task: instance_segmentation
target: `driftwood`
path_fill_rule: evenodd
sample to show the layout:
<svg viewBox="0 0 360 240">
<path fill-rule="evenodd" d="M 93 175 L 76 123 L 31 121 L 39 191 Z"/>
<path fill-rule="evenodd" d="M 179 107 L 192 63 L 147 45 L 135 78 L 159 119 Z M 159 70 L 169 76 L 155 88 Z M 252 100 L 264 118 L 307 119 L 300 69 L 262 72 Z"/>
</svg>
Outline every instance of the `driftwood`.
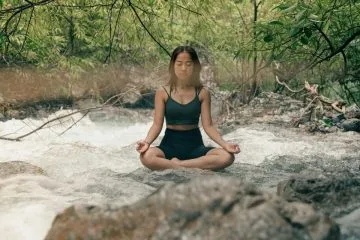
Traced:
<svg viewBox="0 0 360 240">
<path fill-rule="evenodd" d="M 303 88 L 299 90 L 294 90 L 289 87 L 286 83 L 282 82 L 281 83 L 277 77 L 276 76 L 276 81 L 280 84 L 284 86 L 286 88 L 291 92 L 296 93 L 306 90 L 307 92 L 308 98 L 308 104 L 305 108 L 303 113 L 300 117 L 299 122 L 304 116 L 305 115 L 310 115 L 310 120 L 314 119 L 312 118 L 317 118 L 316 116 L 319 110 L 320 115 L 324 115 L 324 105 L 326 105 L 330 107 L 336 111 L 337 112 L 341 113 L 345 113 L 346 109 L 344 101 L 340 100 L 333 101 L 325 97 L 318 92 L 318 86 L 319 85 L 315 84 L 310 85 L 306 80 Z M 298 122 L 294 124 L 297 126 Z"/>
<path fill-rule="evenodd" d="M 278 77 L 279 76 L 275 76 L 276 80 L 277 83 L 287 88 L 290 92 L 294 93 L 298 93 L 304 90 L 305 88 L 304 86 L 302 89 L 296 90 L 291 89 L 285 82 L 281 82 Z"/>
<path fill-rule="evenodd" d="M 320 102 L 318 103 L 322 104 L 323 103 L 329 105 L 335 110 L 340 113 L 345 113 L 346 109 L 345 104 L 345 102 L 341 100 L 333 101 L 330 100 L 323 96 L 319 94 L 317 89 L 318 87 L 318 85 L 316 84 L 310 85 L 306 80 L 305 85 L 305 89 L 312 95 L 310 96 L 316 97 Z"/>
<path fill-rule="evenodd" d="M 332 101 L 325 97 L 319 94 L 318 89 L 317 91 L 318 85 L 316 84 L 311 85 L 306 81 L 305 80 L 304 87 L 298 90 L 294 90 L 289 87 L 286 83 L 285 81 L 280 81 L 280 79 L 279 75 L 287 75 L 283 73 L 288 71 L 282 71 L 280 70 L 281 64 L 275 61 L 273 62 L 275 66 L 273 69 L 276 81 L 278 84 L 283 86 L 289 91 L 293 93 L 298 93 L 303 91 L 306 90 L 310 97 L 309 102 L 310 102 L 308 106 L 304 109 L 309 110 L 311 105 L 312 107 L 314 103 L 315 104 L 316 104 L 318 109 L 319 107 L 321 111 L 323 114 L 323 104 L 329 105 L 330 106 L 336 111 L 340 113 L 345 113 L 346 109 L 345 106 L 345 102 L 341 100 L 336 101 Z M 288 75 L 285 79 L 289 79 Z M 290 76 L 292 75 L 291 73 Z"/>
<path fill-rule="evenodd" d="M 128 90 L 119 94 L 113 96 L 108 99 L 102 104 L 100 106 L 87 108 L 78 110 L 61 116 L 56 117 L 45 122 L 41 125 L 30 131 L 29 132 L 19 136 L 13 138 L 9 137 L 5 137 L 7 136 L 14 133 L 7 134 L 0 136 L 0 140 L 17 141 L 19 141 L 24 138 L 37 132 L 42 129 L 44 129 L 51 123 L 58 121 L 60 122 L 61 119 L 67 118 L 78 113 L 84 113 L 82 117 L 79 119 L 75 121 L 73 119 L 73 123 L 62 132 L 59 135 L 59 136 L 63 134 L 74 126 L 86 116 L 89 112 L 100 110 L 106 107 L 115 105 L 116 104 L 121 103 L 122 98 L 127 94 L 130 92 L 132 92 L 136 93 L 135 88 L 132 88 Z"/>
</svg>

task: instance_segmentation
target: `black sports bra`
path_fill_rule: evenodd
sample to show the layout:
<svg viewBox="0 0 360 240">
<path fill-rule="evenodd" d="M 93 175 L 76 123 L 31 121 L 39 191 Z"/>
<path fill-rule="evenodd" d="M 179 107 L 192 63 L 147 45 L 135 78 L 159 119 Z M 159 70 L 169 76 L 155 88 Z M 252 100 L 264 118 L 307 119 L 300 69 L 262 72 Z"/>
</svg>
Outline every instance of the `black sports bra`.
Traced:
<svg viewBox="0 0 360 240">
<path fill-rule="evenodd" d="M 199 123 L 199 119 L 201 111 L 201 103 L 199 99 L 199 94 L 201 90 L 201 88 L 195 88 L 195 97 L 192 101 L 188 102 L 190 103 L 182 104 L 174 100 L 171 96 L 171 92 L 170 90 L 170 95 L 167 90 L 163 87 L 168 95 L 168 98 L 165 104 L 165 117 L 167 124 L 174 125 L 196 125 Z"/>
</svg>

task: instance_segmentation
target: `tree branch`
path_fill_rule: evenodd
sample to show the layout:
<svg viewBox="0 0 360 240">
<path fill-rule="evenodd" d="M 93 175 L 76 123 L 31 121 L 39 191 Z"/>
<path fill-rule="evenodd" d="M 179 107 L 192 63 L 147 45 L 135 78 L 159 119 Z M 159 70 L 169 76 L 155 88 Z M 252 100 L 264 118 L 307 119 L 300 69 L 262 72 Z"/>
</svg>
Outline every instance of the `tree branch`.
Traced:
<svg viewBox="0 0 360 240">
<path fill-rule="evenodd" d="M 178 7 L 188 11 L 197 15 L 202 16 L 202 14 L 195 11 L 182 6 L 176 3 L 175 5 Z"/>
<path fill-rule="evenodd" d="M 24 40 L 20 49 L 18 52 L 19 55 L 22 51 L 25 45 L 25 41 L 26 42 L 29 30 L 29 28 L 33 15 L 35 8 L 33 7 L 30 15 L 26 29 L 26 31 L 24 36 Z"/>
<path fill-rule="evenodd" d="M 333 52 L 324 58 L 322 59 L 321 59 L 313 64 L 312 65 L 311 67 L 313 67 L 327 60 L 329 60 L 333 57 L 342 52 L 350 43 L 352 41 L 357 37 L 360 36 L 360 30 L 359 30 L 353 34 L 343 42 L 343 44 L 335 50 L 331 51 Z"/>
<path fill-rule="evenodd" d="M 133 5 L 132 6 L 131 0 L 128 0 L 128 3 L 131 8 L 135 14 L 137 18 L 141 24 L 142 26 L 145 30 L 156 43 L 170 56 L 171 56 L 171 55 L 167 49 L 163 46 L 162 45 L 151 33 L 147 28 L 141 19 Z"/>
</svg>

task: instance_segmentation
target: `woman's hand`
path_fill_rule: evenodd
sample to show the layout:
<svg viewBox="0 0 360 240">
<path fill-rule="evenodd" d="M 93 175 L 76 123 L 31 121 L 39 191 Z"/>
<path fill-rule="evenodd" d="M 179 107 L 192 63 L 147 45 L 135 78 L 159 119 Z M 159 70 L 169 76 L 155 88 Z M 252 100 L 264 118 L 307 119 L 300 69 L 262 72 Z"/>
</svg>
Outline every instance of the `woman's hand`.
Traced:
<svg viewBox="0 0 360 240">
<path fill-rule="evenodd" d="M 137 146 L 136 149 L 139 153 L 143 153 L 149 149 L 150 145 L 149 143 L 144 140 L 141 140 L 137 142 Z"/>
<path fill-rule="evenodd" d="M 238 144 L 228 143 L 226 143 L 223 147 L 227 152 L 237 154 L 240 152 L 240 148 Z"/>
</svg>

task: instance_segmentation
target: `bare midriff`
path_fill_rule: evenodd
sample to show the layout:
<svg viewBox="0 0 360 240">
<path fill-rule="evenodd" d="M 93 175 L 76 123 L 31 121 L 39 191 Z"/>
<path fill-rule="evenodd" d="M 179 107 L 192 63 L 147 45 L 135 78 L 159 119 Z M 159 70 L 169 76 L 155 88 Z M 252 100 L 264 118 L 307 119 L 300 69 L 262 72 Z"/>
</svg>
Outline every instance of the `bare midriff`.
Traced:
<svg viewBox="0 0 360 240">
<path fill-rule="evenodd" d="M 188 130 L 192 130 L 193 129 L 198 128 L 198 125 L 167 125 L 167 128 L 174 130 L 184 131 Z"/>
</svg>

